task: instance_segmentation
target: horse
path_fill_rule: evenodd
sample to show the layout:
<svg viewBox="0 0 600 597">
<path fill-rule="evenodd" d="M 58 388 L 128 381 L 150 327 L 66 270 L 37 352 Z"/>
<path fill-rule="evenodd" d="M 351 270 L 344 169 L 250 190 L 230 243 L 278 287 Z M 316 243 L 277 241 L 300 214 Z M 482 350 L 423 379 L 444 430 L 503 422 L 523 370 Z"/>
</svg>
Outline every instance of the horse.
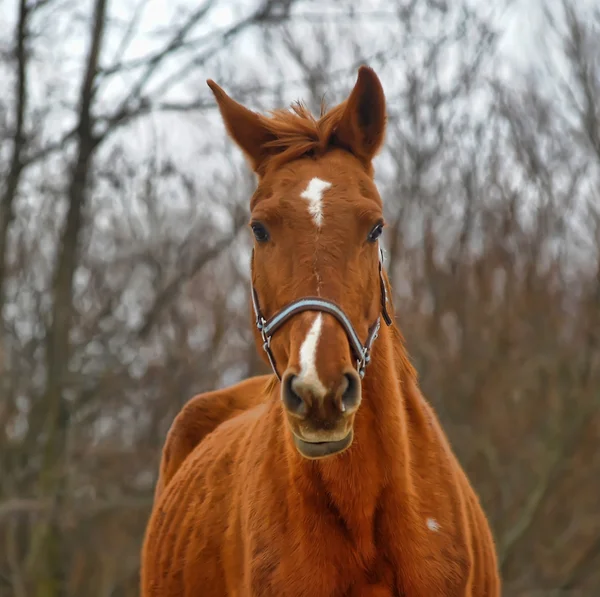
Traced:
<svg viewBox="0 0 600 597">
<path fill-rule="evenodd" d="M 141 597 L 499 597 L 501 589 L 494 538 L 481 505 L 434 412 L 422 394 L 396 320 L 389 279 L 382 264 L 380 237 L 384 228 L 382 201 L 374 182 L 373 160 L 384 143 L 387 116 L 384 89 L 375 71 L 363 65 L 347 100 L 316 117 L 301 102 L 266 116 L 250 110 L 227 95 L 213 80 L 208 81 L 228 134 L 242 151 L 256 176 L 256 189 L 250 201 L 250 228 L 254 237 L 251 261 L 251 294 L 256 345 L 273 371 L 194 398 L 177 414 L 164 446 L 154 504 L 143 542 L 141 568 Z"/>
</svg>

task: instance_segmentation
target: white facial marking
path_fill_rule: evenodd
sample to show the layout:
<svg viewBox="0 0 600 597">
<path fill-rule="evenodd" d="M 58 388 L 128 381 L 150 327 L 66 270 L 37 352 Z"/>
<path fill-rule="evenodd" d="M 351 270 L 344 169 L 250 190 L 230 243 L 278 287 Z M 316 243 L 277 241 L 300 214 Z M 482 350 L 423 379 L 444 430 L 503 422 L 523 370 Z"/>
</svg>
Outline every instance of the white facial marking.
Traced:
<svg viewBox="0 0 600 597">
<path fill-rule="evenodd" d="M 302 192 L 300 196 L 308 201 L 309 205 L 308 209 L 317 227 L 320 228 L 323 220 L 322 207 L 322 201 L 323 193 L 333 185 L 329 182 L 316 178 L 310 179 L 310 181 L 306 189 Z"/>
<path fill-rule="evenodd" d="M 317 347 L 322 327 L 322 314 L 318 313 L 309 331 L 300 348 L 300 364 L 301 370 L 299 376 L 300 381 L 310 387 L 313 392 L 322 396 L 326 395 L 326 389 L 319 378 L 316 366 L 316 357 Z"/>
<path fill-rule="evenodd" d="M 440 526 L 438 522 L 434 519 L 433 518 L 429 518 L 426 520 L 426 524 L 429 529 L 430 530 L 436 532 L 440 530 Z"/>
</svg>

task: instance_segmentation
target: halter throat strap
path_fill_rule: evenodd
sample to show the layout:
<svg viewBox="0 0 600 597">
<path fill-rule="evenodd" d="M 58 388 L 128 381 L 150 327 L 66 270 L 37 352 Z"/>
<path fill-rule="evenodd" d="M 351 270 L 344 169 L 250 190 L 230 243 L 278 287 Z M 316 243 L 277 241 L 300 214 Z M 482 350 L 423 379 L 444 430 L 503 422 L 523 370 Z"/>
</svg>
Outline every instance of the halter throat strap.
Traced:
<svg viewBox="0 0 600 597">
<path fill-rule="evenodd" d="M 255 288 L 252 286 L 251 293 L 257 328 L 261 335 L 263 342 L 263 346 L 275 375 L 281 382 L 281 377 L 278 371 L 271 347 L 271 340 L 274 333 L 290 319 L 299 313 L 306 311 L 315 311 L 327 313 L 336 318 L 344 330 L 347 336 L 356 361 L 356 367 L 361 379 L 364 375 L 365 370 L 371 359 L 371 350 L 373 342 L 377 338 L 381 324 L 381 317 L 378 316 L 373 325 L 369 328 L 366 341 L 362 343 L 350 320 L 341 308 L 332 301 L 318 297 L 303 297 L 288 304 L 267 320 L 262 313 Z M 393 323 L 388 310 L 388 297 L 382 269 L 382 253 L 380 249 L 379 270 L 381 301 L 381 313 L 387 326 Z"/>
</svg>

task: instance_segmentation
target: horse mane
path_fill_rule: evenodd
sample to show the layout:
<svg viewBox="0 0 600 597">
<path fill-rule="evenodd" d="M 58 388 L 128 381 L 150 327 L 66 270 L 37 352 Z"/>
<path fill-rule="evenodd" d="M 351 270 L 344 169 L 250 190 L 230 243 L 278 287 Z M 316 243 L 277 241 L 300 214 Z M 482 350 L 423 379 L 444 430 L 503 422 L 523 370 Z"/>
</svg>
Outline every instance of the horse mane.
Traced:
<svg viewBox="0 0 600 597">
<path fill-rule="evenodd" d="M 394 324 L 391 329 L 395 340 L 395 353 L 402 375 L 416 383 L 418 379 L 418 374 L 410 359 L 406 346 L 405 339 L 400 329 Z"/>
<path fill-rule="evenodd" d="M 392 324 L 390 328 L 394 339 L 394 353 L 402 376 L 415 382 L 416 383 L 418 379 L 418 374 L 414 366 L 411 361 L 406 345 L 406 341 L 402 332 L 398 325 L 396 325 L 396 318 L 395 307 L 391 298 L 387 304 L 388 312 L 392 320 Z M 384 278 L 384 282 L 386 286 L 388 297 L 393 295 L 390 281 L 386 272 L 383 272 Z"/>
<path fill-rule="evenodd" d="M 264 144 L 265 149 L 277 150 L 268 162 L 275 167 L 279 167 L 284 164 L 307 155 L 316 156 L 323 155 L 335 142 L 334 134 L 345 108 L 345 102 L 327 111 L 324 101 L 321 105 L 321 111 L 318 119 L 313 115 L 305 104 L 299 101 L 293 103 L 289 109 L 279 109 L 271 111 L 269 116 L 259 115 L 262 124 L 269 133 L 273 139 Z"/>
</svg>

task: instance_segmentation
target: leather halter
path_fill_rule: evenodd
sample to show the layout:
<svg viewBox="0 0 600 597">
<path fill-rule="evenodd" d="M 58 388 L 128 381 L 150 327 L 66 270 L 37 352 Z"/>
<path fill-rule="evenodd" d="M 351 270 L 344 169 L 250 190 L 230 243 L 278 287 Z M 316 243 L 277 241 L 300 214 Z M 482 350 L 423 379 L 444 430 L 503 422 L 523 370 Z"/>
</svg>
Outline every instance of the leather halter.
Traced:
<svg viewBox="0 0 600 597">
<path fill-rule="evenodd" d="M 371 359 L 370 354 L 373 342 L 377 338 L 381 324 L 379 315 L 373 325 L 369 328 L 366 341 L 363 345 L 350 320 L 339 306 L 332 301 L 318 297 L 306 297 L 295 300 L 284 307 L 267 320 L 262 314 L 255 288 L 252 286 L 252 299 L 256 320 L 256 326 L 260 333 L 263 341 L 263 346 L 275 375 L 281 381 L 271 348 L 271 340 L 274 333 L 285 323 L 295 315 L 301 312 L 310 310 L 328 313 L 335 317 L 342 326 L 347 336 L 356 360 L 356 367 L 360 377 L 364 376 L 365 370 Z M 381 313 L 386 324 L 391 325 L 392 321 L 387 308 L 388 298 L 382 270 L 382 252 L 380 248 L 379 265 L 379 270 L 381 301 Z M 254 250 L 252 254 L 252 262 L 254 255 Z"/>
</svg>

